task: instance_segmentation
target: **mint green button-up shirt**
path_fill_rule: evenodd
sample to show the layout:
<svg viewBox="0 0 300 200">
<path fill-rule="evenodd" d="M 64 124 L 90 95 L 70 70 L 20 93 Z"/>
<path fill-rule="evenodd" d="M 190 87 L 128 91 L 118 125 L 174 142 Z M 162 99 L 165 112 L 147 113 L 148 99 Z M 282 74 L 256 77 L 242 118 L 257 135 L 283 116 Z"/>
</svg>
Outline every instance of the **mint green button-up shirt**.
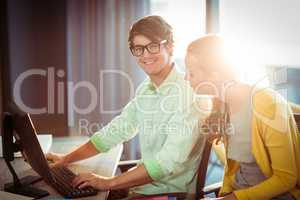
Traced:
<svg viewBox="0 0 300 200">
<path fill-rule="evenodd" d="M 147 78 L 139 87 L 134 98 L 126 105 L 121 114 L 113 119 L 112 121 L 91 137 L 91 141 L 96 148 L 101 152 L 105 152 L 118 144 L 132 139 L 138 132 L 139 136 L 141 155 L 141 163 L 143 163 L 150 177 L 154 180 L 152 183 L 136 187 L 132 189 L 135 193 L 150 194 L 173 192 L 187 192 L 194 193 L 195 189 L 195 175 L 200 157 L 200 153 L 195 157 L 190 157 L 189 155 L 194 144 L 195 138 L 199 136 L 196 128 L 197 123 L 202 116 L 193 106 L 193 91 L 185 80 L 183 74 L 179 74 L 174 66 L 172 70 L 164 81 L 158 88 Z"/>
</svg>

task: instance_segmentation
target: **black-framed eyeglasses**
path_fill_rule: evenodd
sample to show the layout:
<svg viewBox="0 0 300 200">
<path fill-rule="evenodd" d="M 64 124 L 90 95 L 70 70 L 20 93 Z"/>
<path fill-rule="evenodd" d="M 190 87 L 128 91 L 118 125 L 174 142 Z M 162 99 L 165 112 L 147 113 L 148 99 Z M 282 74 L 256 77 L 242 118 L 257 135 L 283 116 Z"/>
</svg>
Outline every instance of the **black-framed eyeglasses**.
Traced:
<svg viewBox="0 0 300 200">
<path fill-rule="evenodd" d="M 139 57 L 143 55 L 144 54 L 144 50 L 147 49 L 147 51 L 151 54 L 156 54 L 160 52 L 160 49 L 161 45 L 166 43 L 168 41 L 166 40 L 162 40 L 162 41 L 158 43 L 152 42 L 144 46 L 145 45 L 138 45 L 130 47 L 131 52 L 133 56 Z"/>
</svg>

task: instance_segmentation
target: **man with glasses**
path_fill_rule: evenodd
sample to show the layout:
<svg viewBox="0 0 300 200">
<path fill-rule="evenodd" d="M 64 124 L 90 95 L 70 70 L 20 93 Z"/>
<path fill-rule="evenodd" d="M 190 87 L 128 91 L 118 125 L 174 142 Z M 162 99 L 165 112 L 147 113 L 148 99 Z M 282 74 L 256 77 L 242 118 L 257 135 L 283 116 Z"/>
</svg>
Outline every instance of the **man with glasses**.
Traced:
<svg viewBox="0 0 300 200">
<path fill-rule="evenodd" d="M 102 129 L 94 134 L 88 142 L 74 151 L 64 155 L 60 155 L 52 153 L 48 154 L 47 158 L 54 161 L 55 163 L 64 165 L 93 156 L 101 152 L 105 152 L 118 144 L 129 140 L 139 133 L 140 146 L 141 152 L 141 160 L 137 167 L 120 175 L 111 178 L 105 177 L 90 173 L 88 174 L 81 174 L 73 180 L 73 185 L 79 187 L 92 186 L 100 190 L 117 190 L 131 188 L 128 199 L 152 194 L 182 192 L 189 193 L 195 193 L 195 174 L 197 170 L 197 164 L 200 157 L 200 152 L 196 157 L 190 158 L 189 156 L 196 136 L 193 131 L 198 121 L 198 117 L 191 108 L 193 95 L 192 90 L 184 79 L 184 76 L 176 71 L 172 57 L 173 51 L 173 35 L 171 26 L 159 16 L 147 16 L 137 21 L 132 27 L 130 31 L 128 40 L 130 49 L 137 62 L 149 77 L 141 84 L 137 90 L 136 95 L 125 107 L 120 115 L 115 118 L 107 125 Z"/>
</svg>

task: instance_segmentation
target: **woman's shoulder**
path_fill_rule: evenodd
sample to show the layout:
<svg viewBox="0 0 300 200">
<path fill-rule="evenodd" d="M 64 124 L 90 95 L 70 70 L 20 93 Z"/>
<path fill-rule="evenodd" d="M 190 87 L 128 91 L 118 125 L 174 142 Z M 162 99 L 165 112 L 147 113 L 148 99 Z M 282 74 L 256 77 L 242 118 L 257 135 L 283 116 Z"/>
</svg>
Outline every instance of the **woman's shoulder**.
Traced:
<svg viewBox="0 0 300 200">
<path fill-rule="evenodd" d="M 280 94 L 274 90 L 270 88 L 253 88 L 251 91 L 251 98 L 253 106 L 264 107 L 269 105 L 272 104 L 276 103 L 276 97 Z"/>
<path fill-rule="evenodd" d="M 251 100 L 253 112 L 255 116 L 259 117 L 268 121 L 277 121 L 274 119 L 280 119 L 284 118 L 287 119 L 291 112 L 286 99 L 278 92 L 270 88 L 254 88 L 251 95 Z"/>
</svg>

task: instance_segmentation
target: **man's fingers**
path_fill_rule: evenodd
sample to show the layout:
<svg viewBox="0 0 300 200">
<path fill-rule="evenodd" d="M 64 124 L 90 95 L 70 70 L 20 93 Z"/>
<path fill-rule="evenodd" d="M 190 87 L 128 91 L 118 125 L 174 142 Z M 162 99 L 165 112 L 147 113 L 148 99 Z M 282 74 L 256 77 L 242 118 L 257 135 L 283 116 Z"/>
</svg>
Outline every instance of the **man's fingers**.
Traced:
<svg viewBox="0 0 300 200">
<path fill-rule="evenodd" d="M 81 178 L 83 177 L 78 176 L 74 178 L 72 182 L 73 187 L 77 187 L 85 181 Z"/>
<path fill-rule="evenodd" d="M 45 153 L 45 157 L 48 161 L 49 160 L 53 161 L 54 159 L 54 155 L 51 153 L 47 153 L 46 155 Z"/>
<path fill-rule="evenodd" d="M 59 165 L 64 165 L 64 163 L 61 155 L 50 152 L 50 153 L 45 154 L 45 156 L 46 160 L 47 160 L 54 163 L 54 166 Z"/>
<path fill-rule="evenodd" d="M 88 178 L 87 174 L 83 173 L 82 174 L 78 174 L 73 180 L 72 183 L 73 181 L 73 186 L 76 187 L 77 187 L 82 183 L 89 180 L 89 176 Z"/>
<path fill-rule="evenodd" d="M 91 186 L 89 181 L 86 181 L 82 183 L 77 187 L 80 189 L 90 186 Z"/>
<path fill-rule="evenodd" d="M 58 162 L 52 163 L 51 162 L 49 163 L 48 164 L 50 168 L 59 166 L 60 165 L 62 164 Z"/>
</svg>

